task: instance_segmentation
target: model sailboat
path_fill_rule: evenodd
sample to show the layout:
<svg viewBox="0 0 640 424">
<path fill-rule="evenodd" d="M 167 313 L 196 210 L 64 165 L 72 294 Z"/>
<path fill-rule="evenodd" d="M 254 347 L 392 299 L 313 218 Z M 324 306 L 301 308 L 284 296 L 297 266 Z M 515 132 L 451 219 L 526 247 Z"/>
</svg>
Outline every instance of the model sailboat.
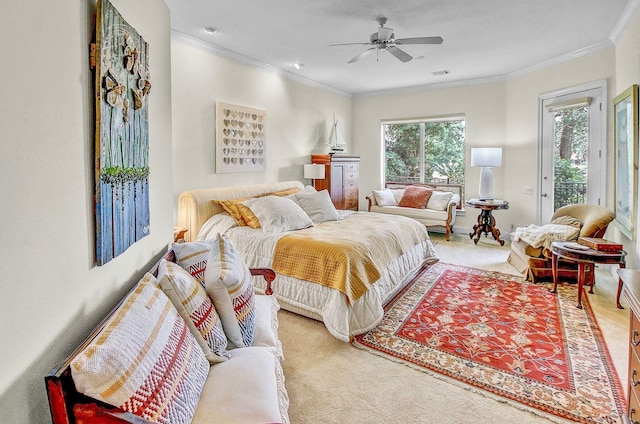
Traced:
<svg viewBox="0 0 640 424">
<path fill-rule="evenodd" d="M 334 116 L 333 125 L 330 133 L 328 146 L 329 145 L 332 152 L 343 152 L 346 148 L 346 143 L 338 127 L 338 123 Z"/>
</svg>

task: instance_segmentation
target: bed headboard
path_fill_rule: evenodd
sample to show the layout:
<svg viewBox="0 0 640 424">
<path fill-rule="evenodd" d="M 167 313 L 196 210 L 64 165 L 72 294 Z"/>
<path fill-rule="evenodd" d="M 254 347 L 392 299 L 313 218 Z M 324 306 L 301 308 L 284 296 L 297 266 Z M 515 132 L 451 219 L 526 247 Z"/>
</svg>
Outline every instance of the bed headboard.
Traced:
<svg viewBox="0 0 640 424">
<path fill-rule="evenodd" d="M 251 197 L 295 187 L 302 189 L 305 186 L 299 181 L 285 181 L 281 182 L 266 183 L 236 186 L 189 190 L 180 194 L 178 202 L 178 221 L 177 225 L 188 230 L 184 238 L 186 242 L 195 241 L 201 227 L 211 216 L 224 211 L 221 206 L 214 203 L 213 200 L 228 200 L 247 197 Z"/>
</svg>

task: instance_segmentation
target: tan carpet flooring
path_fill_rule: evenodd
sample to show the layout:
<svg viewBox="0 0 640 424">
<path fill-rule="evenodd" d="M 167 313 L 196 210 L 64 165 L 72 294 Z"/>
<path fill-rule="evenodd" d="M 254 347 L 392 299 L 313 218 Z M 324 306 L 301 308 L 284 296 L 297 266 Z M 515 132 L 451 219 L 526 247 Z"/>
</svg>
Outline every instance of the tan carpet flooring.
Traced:
<svg viewBox="0 0 640 424">
<path fill-rule="evenodd" d="M 534 423 L 567 422 L 557 417 L 541 415 L 515 403 L 508 403 L 504 400 L 434 374 L 429 374 L 375 355 L 333 338 L 321 323 L 286 311 L 279 311 L 280 335 L 286 358 L 283 365 L 290 402 L 289 412 L 292 423 L 404 423 Z M 629 313 L 626 301 L 622 301 L 625 310 L 617 310 L 614 299 L 617 281 L 609 269 L 597 269 L 595 294 L 588 296 L 601 328 L 622 383 L 626 387 L 627 354 Z M 490 238 L 483 238 L 476 246 L 465 234 L 454 234 L 448 243 L 441 234 L 430 233 L 442 262 L 515 274 L 519 273 L 506 261 L 509 251 L 509 243 L 502 247 Z"/>
</svg>

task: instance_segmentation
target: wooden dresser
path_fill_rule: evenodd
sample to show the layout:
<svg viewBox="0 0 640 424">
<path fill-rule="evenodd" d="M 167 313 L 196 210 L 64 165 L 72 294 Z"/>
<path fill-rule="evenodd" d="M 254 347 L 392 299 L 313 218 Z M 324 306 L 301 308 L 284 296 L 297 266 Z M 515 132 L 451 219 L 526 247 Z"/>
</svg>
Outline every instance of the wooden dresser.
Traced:
<svg viewBox="0 0 640 424">
<path fill-rule="evenodd" d="M 311 157 L 311 162 L 317 164 L 323 164 L 325 167 L 325 179 L 314 179 L 314 187 L 319 191 L 326 189 L 329 191 L 332 201 L 336 209 L 357 211 L 359 207 L 359 192 L 358 188 L 359 168 L 359 163 L 360 159 L 358 156 L 321 154 L 313 154 Z"/>
<path fill-rule="evenodd" d="M 628 302 L 631 310 L 630 318 L 629 357 L 627 396 L 628 409 L 626 416 L 623 417 L 623 422 L 628 423 L 636 423 L 640 421 L 640 271 L 631 269 L 619 269 L 617 271 L 624 284 L 624 295 Z"/>
</svg>

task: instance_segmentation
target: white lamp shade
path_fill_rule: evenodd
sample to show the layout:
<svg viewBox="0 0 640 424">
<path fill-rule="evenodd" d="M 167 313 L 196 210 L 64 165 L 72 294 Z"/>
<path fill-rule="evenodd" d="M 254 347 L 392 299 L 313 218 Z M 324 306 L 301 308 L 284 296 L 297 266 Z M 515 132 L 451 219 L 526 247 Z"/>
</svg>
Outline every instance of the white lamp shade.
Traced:
<svg viewBox="0 0 640 424">
<path fill-rule="evenodd" d="M 325 166 L 321 164 L 304 164 L 304 178 L 309 179 L 325 179 Z"/>
<path fill-rule="evenodd" d="M 471 148 L 471 167 L 492 167 L 501 166 L 502 162 L 502 148 Z"/>
</svg>

